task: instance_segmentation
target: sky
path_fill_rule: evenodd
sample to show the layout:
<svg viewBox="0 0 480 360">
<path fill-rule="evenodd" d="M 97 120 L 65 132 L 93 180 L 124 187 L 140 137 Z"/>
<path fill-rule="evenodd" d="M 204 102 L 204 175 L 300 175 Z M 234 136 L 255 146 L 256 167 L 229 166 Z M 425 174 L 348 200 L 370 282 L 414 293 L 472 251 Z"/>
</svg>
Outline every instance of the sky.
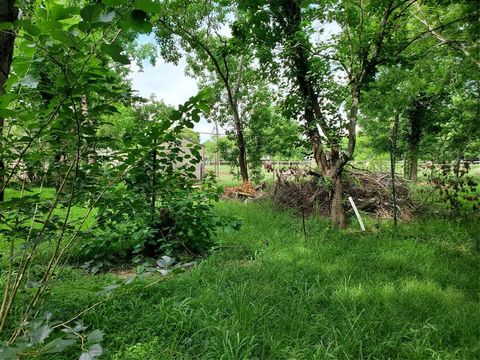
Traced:
<svg viewBox="0 0 480 360">
<path fill-rule="evenodd" d="M 172 105 L 176 107 L 183 103 L 191 97 L 197 94 L 198 88 L 195 80 L 185 75 L 186 62 L 182 58 L 177 65 L 167 63 L 159 57 L 154 67 L 147 61 L 143 62 L 143 72 L 137 65 L 132 62 L 130 78 L 132 82 L 132 87 L 139 95 L 147 98 L 154 94 L 158 100 L 162 100 L 167 104 Z M 194 130 L 201 133 L 211 133 L 213 129 L 213 125 L 202 118 L 195 126 Z M 142 43 L 154 42 L 154 38 L 151 36 L 141 36 L 138 41 Z M 206 134 L 200 134 L 200 139 L 202 143 L 211 137 Z"/>
<path fill-rule="evenodd" d="M 155 65 L 151 65 L 149 61 L 143 61 L 143 71 L 137 65 L 132 62 L 130 78 L 132 82 L 132 88 L 137 91 L 139 95 L 147 98 L 154 94 L 158 100 L 162 100 L 167 104 L 177 107 L 178 105 L 183 103 L 198 92 L 198 88 L 195 80 L 185 75 L 186 61 L 182 57 L 177 66 L 171 63 L 167 63 L 159 56 Z M 203 118 L 195 125 L 194 130 L 200 133 L 200 139 L 202 143 L 211 138 L 208 134 L 212 133 L 213 127 L 213 123 L 209 123 Z M 324 41 L 340 31 L 340 27 L 335 23 L 329 23 L 324 28 L 324 33 L 316 35 L 318 39 L 312 39 L 312 41 Z M 141 35 L 138 40 L 139 44 L 151 43 L 155 45 L 155 40 L 153 35 Z M 225 28 L 223 31 L 228 35 L 229 29 Z M 224 128 L 219 130 L 224 133 Z"/>
</svg>

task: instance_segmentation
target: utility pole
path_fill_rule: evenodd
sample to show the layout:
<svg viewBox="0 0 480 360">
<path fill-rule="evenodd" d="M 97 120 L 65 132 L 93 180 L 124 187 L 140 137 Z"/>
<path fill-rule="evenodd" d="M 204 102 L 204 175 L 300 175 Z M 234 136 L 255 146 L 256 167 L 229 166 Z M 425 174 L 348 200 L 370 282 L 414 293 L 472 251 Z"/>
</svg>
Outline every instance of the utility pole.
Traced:
<svg viewBox="0 0 480 360">
<path fill-rule="evenodd" d="M 214 127 L 215 135 L 215 160 L 214 158 L 215 164 L 215 172 L 217 180 L 218 182 L 220 179 L 220 170 L 219 151 L 218 143 L 219 137 L 218 123 L 215 119 Z"/>
</svg>

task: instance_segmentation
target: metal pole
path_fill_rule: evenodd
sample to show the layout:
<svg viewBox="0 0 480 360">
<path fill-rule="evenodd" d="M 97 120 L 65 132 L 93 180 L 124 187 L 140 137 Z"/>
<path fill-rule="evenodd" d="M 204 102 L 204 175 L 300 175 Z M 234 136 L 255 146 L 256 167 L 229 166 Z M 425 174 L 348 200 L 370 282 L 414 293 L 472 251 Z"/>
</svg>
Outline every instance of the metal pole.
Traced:
<svg viewBox="0 0 480 360">
<path fill-rule="evenodd" d="M 220 179 L 220 170 L 219 153 L 218 149 L 219 150 L 218 146 L 219 136 L 218 123 L 219 122 L 215 121 L 215 135 L 216 139 L 215 146 L 216 144 L 215 154 L 215 172 L 218 182 Z"/>
</svg>

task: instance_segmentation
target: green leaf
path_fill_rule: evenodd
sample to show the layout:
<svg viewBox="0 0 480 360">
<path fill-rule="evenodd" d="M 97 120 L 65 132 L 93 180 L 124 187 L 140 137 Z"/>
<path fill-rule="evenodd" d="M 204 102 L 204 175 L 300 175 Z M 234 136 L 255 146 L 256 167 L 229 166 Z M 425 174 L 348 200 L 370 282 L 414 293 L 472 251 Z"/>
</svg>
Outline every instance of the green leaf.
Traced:
<svg viewBox="0 0 480 360">
<path fill-rule="evenodd" d="M 149 33 L 152 31 L 152 27 L 151 23 L 147 20 L 149 15 L 143 10 L 135 9 L 126 14 L 123 19 L 121 23 L 121 27 L 126 30 L 129 29 L 142 33 Z"/>
<path fill-rule="evenodd" d="M 47 34 L 51 31 L 61 30 L 63 27 L 62 23 L 60 21 L 54 20 L 50 20 L 46 21 L 39 21 L 37 24 L 39 29 L 43 32 Z"/>
<path fill-rule="evenodd" d="M 203 103 L 199 103 L 197 106 L 198 110 L 199 109 L 205 113 L 209 113 L 210 111 L 210 109 L 208 105 Z"/>
<path fill-rule="evenodd" d="M 114 7 L 123 5 L 127 3 L 129 1 L 127 0 L 103 0 L 103 3 L 107 6 L 109 6 Z"/>
<path fill-rule="evenodd" d="M 94 344 L 89 348 L 88 352 L 86 352 L 82 353 L 79 359 L 80 360 L 96 360 L 103 352 L 102 346 L 98 344 Z"/>
<path fill-rule="evenodd" d="M 71 339 L 67 339 L 57 338 L 45 345 L 44 350 L 48 353 L 58 353 L 64 351 L 64 349 L 76 343 L 75 339 L 69 338 Z"/>
<path fill-rule="evenodd" d="M 50 18 L 53 20 L 62 20 L 67 19 L 72 17 L 72 15 L 77 14 L 79 9 L 77 7 L 69 6 L 65 6 L 55 5 L 51 8 L 50 13 Z"/>
<path fill-rule="evenodd" d="M 144 11 L 148 13 L 153 13 L 155 14 L 160 12 L 161 10 L 161 4 L 155 2 L 151 0 L 137 0 L 135 3 L 135 7 Z"/>
<path fill-rule="evenodd" d="M 121 54 L 122 50 L 123 51 L 122 47 L 116 44 L 102 44 L 100 48 L 102 52 L 110 56 L 113 60 L 122 64 L 126 65 L 130 63 L 130 61 L 126 55 Z"/>
<path fill-rule="evenodd" d="M 82 32 L 86 33 L 90 30 L 91 26 L 90 28 L 90 23 L 86 21 L 81 21 L 78 25 L 78 27 Z"/>
<path fill-rule="evenodd" d="M 17 21 L 17 24 L 22 28 L 29 34 L 35 37 L 39 35 L 41 32 L 37 26 L 38 25 L 33 24 L 31 20 L 27 19 L 23 20 Z"/>
<path fill-rule="evenodd" d="M 12 110 L 8 109 L 0 108 L 0 117 L 5 118 L 12 117 L 16 115 L 16 114 L 17 113 Z"/>
<path fill-rule="evenodd" d="M 102 341 L 104 337 L 104 332 L 98 329 L 93 331 L 88 335 L 87 340 L 90 343 L 97 343 Z"/>
<path fill-rule="evenodd" d="M 73 43 L 67 32 L 63 31 L 52 31 L 51 33 L 52 39 L 53 37 L 56 41 L 57 40 L 65 45 L 72 45 Z"/>
<path fill-rule="evenodd" d="M 181 119 L 183 115 L 181 111 L 175 110 L 173 111 L 172 112 L 170 118 L 171 120 L 176 121 Z"/>
<path fill-rule="evenodd" d="M 83 8 L 80 12 L 80 15 L 84 21 L 91 22 L 98 21 L 102 10 L 102 6 L 98 4 L 93 4 L 95 5 L 88 5 Z"/>
<path fill-rule="evenodd" d="M 0 24 L 0 30 L 9 30 L 13 29 L 13 23 L 9 22 L 3 22 L 1 23 Z"/>
<path fill-rule="evenodd" d="M 48 326 L 49 325 L 45 325 L 38 328 L 31 332 L 30 336 L 32 341 L 34 344 L 43 343 L 45 339 L 49 336 L 53 329 Z"/>
</svg>

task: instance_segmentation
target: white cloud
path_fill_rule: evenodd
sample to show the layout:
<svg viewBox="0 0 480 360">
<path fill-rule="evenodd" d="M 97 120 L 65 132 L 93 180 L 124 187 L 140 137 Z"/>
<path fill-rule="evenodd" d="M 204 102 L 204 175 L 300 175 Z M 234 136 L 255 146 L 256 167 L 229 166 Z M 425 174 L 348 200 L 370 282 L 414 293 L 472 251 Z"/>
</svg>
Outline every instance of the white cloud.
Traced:
<svg viewBox="0 0 480 360">
<path fill-rule="evenodd" d="M 136 65 L 132 65 L 130 77 L 132 81 L 132 88 L 137 91 L 140 96 L 148 97 L 153 93 L 159 100 L 163 100 L 165 103 L 176 106 L 183 103 L 198 92 L 198 88 L 195 80 L 188 77 L 184 74 L 186 64 L 184 60 L 180 61 L 178 66 L 169 63 L 165 63 L 162 59 L 158 59 L 157 63 L 154 67 L 150 63 L 145 62 L 143 72 Z"/>
<path fill-rule="evenodd" d="M 186 62 L 182 59 L 177 66 L 169 63 L 165 63 L 162 59 L 159 59 L 154 67 L 149 63 L 145 61 L 143 72 L 134 64 L 131 65 L 131 70 L 130 77 L 132 81 L 132 87 L 140 96 L 148 98 L 153 93 L 158 100 L 162 100 L 167 104 L 172 105 L 176 107 L 183 103 L 198 92 L 198 88 L 195 80 L 186 76 L 185 73 Z M 201 142 L 208 140 L 213 129 L 213 124 L 208 123 L 207 120 L 202 118 L 194 127 L 194 131 L 207 134 L 200 134 Z"/>
<path fill-rule="evenodd" d="M 141 71 L 137 65 L 133 63 L 130 67 L 130 78 L 132 82 L 132 89 L 136 91 L 138 95 L 148 98 L 153 93 L 158 100 L 162 100 L 167 104 L 172 105 L 176 107 L 198 93 L 198 87 L 195 80 L 185 75 L 186 62 L 182 58 L 177 65 L 166 63 L 163 59 L 158 58 L 155 66 L 151 65 L 147 60 L 143 64 L 143 71 Z M 203 118 L 195 125 L 194 130 L 201 133 L 201 142 L 208 140 L 215 126 Z M 139 43 L 154 42 L 152 35 L 139 38 Z M 223 132 L 222 128 L 219 132 Z"/>
</svg>

